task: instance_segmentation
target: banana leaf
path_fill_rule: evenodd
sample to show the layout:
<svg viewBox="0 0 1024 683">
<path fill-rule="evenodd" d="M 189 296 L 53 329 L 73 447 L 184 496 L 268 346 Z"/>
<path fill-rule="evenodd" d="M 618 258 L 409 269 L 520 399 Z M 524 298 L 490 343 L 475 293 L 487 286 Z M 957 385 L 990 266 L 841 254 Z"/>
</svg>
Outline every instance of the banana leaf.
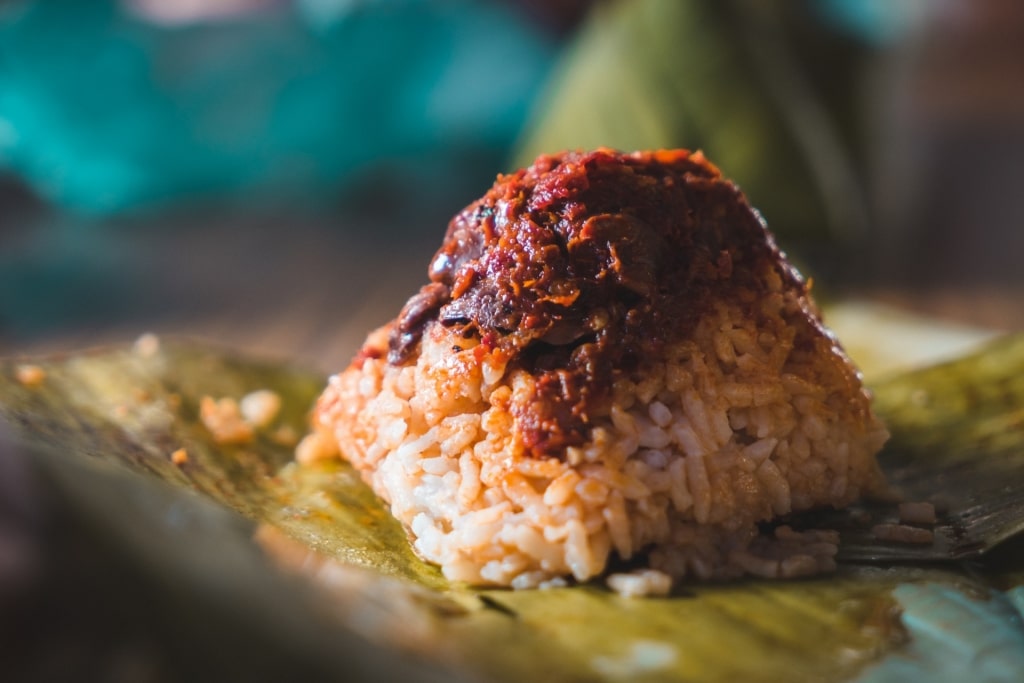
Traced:
<svg viewBox="0 0 1024 683">
<path fill-rule="evenodd" d="M 832 520 L 842 530 L 845 559 L 836 575 L 809 580 L 684 586 L 665 599 L 623 599 L 596 583 L 543 591 L 478 590 L 450 583 L 412 553 L 402 529 L 348 466 L 338 461 L 300 468 L 292 464 L 292 448 L 275 437 L 283 426 L 301 434 L 308 410 L 325 380 L 317 372 L 246 358 L 205 344 L 165 341 L 156 349 L 117 349 L 31 361 L 41 372 L 25 383 L 25 360 L 0 361 L 0 411 L 52 474 L 62 492 L 182 600 L 207 600 L 228 616 L 258 626 L 301 661 L 314 661 L 331 676 L 348 680 L 515 680 L 886 681 L 925 677 L 938 681 L 963 680 L 965 661 L 973 661 L 987 680 L 1010 680 L 1024 668 L 1024 632 L 1018 611 L 1024 568 L 1019 552 L 985 553 L 1020 530 L 1024 521 L 1024 468 L 1021 464 L 1024 338 L 1015 336 L 964 360 L 900 377 L 875 386 L 879 407 L 895 436 L 881 458 L 889 476 L 908 496 L 939 501 L 941 539 L 926 555 L 870 539 L 867 527 L 893 511 L 890 503 Z M 238 398 L 257 389 L 272 389 L 284 399 L 281 415 L 249 444 L 219 445 L 197 417 L 203 396 Z M 866 556 L 885 563 L 857 563 Z"/>
<path fill-rule="evenodd" d="M 751 203 L 762 211 L 779 237 L 843 241 L 862 236 L 867 229 L 864 197 L 851 151 L 856 133 L 848 113 L 857 111 L 853 48 L 836 36 L 823 37 L 826 26 L 815 26 L 813 62 L 799 52 L 802 6 L 795 3 L 766 3 L 755 0 L 728 0 L 721 2 L 680 2 L 673 0 L 598 2 L 553 74 L 524 133 L 509 168 L 525 167 L 540 153 L 566 149 L 606 146 L 626 150 L 680 147 L 703 150 L 743 188 Z M 809 63 L 828 62 L 828 83 L 814 83 Z M 829 101 L 829 96 L 838 94 L 840 101 Z"/>
<path fill-rule="evenodd" d="M 929 546 L 888 545 L 878 543 L 859 530 L 848 530 L 844 537 L 843 555 L 848 559 L 896 560 L 940 560 L 977 556 L 1024 530 L 1024 336 L 1013 336 L 992 343 L 973 356 L 904 375 L 875 386 L 876 408 L 886 419 L 894 436 L 882 455 L 888 479 L 906 500 L 932 501 L 939 513 L 939 524 L 935 527 L 936 542 Z M 895 521 L 876 516 L 875 521 Z"/>
</svg>

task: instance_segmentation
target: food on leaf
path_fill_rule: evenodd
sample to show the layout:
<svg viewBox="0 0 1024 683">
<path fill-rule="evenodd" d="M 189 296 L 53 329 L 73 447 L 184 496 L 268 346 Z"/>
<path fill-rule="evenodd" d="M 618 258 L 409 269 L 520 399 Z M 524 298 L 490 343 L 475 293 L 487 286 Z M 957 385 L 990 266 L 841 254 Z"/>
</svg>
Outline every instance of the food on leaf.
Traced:
<svg viewBox="0 0 1024 683">
<path fill-rule="evenodd" d="M 428 270 L 430 282 L 411 298 L 394 321 L 371 333 L 349 368 L 331 379 L 314 414 L 317 439 L 331 439 L 407 529 L 420 556 L 440 566 L 448 580 L 526 588 L 589 579 L 606 571 L 613 556 L 644 565 L 631 580 L 615 579 L 628 592 L 662 592 L 664 577 L 709 579 L 741 576 L 792 577 L 832 570 L 838 538 L 833 532 L 797 532 L 785 525 L 764 533 L 758 525 L 791 513 L 824 506 L 842 507 L 885 486 L 875 458 L 888 434 L 872 410 L 856 370 L 821 322 L 805 282 L 779 251 L 759 215 L 703 155 L 680 150 L 624 154 L 604 149 L 540 157 L 531 167 L 499 178 L 486 195 L 455 216 Z"/>
</svg>

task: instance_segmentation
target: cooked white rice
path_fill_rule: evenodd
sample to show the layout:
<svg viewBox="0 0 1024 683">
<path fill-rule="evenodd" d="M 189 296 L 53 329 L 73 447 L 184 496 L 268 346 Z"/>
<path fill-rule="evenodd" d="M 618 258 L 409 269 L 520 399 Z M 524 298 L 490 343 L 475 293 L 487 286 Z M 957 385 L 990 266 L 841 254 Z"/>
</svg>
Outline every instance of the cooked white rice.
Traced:
<svg viewBox="0 0 1024 683">
<path fill-rule="evenodd" d="M 770 537 L 758 535 L 758 523 L 812 507 L 845 505 L 882 483 L 874 456 L 888 435 L 872 414 L 856 373 L 833 340 L 811 321 L 806 299 L 783 288 L 774 268 L 756 304 L 722 301 L 712 306 L 688 338 L 669 345 L 661 357 L 648 359 L 636 372 L 617 376 L 608 413 L 592 416 L 589 444 L 567 449 L 563 458 L 538 459 L 526 453 L 513 416 L 516 403 L 534 400 L 533 377 L 522 369 L 504 366 L 498 355 L 435 322 L 428 325 L 417 352 L 401 366 L 387 364 L 387 327 L 373 333 L 365 346 L 382 357 L 363 359 L 331 379 L 316 412 L 317 428 L 335 438 L 342 452 L 409 531 L 417 553 L 440 566 L 450 580 L 530 589 L 567 575 L 583 582 L 604 572 L 613 554 L 623 559 L 645 556 L 649 567 L 675 578 L 726 578 L 747 574 L 770 577 L 800 576 L 833 569 L 836 535 L 820 532 L 800 534 L 782 526 Z M 656 573 L 653 588 L 627 578 L 617 580 L 628 593 L 663 592 Z"/>
</svg>

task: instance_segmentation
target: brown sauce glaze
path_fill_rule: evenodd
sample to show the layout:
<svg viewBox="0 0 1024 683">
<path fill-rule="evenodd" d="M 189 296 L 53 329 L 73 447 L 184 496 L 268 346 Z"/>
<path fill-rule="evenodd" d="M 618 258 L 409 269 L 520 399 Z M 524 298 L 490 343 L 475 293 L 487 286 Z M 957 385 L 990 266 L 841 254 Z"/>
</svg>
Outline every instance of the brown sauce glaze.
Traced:
<svg viewBox="0 0 1024 683">
<path fill-rule="evenodd" d="M 473 334 L 508 355 L 511 367 L 522 367 L 536 378 L 536 399 L 515 414 L 526 447 L 533 456 L 563 456 L 566 447 L 586 442 L 592 413 L 609 401 L 614 372 L 634 369 L 642 358 L 658 354 L 665 344 L 685 337 L 712 302 L 725 296 L 754 306 L 767 261 L 776 266 L 786 288 L 805 287 L 797 274 L 787 266 L 756 212 L 752 210 L 738 189 L 700 154 L 680 150 L 625 154 L 603 149 L 592 152 L 542 156 L 531 167 L 500 177 L 487 194 L 454 217 L 428 271 L 431 282 L 407 303 L 391 331 L 388 361 L 397 365 L 410 358 L 427 324 L 437 323 Z"/>
</svg>

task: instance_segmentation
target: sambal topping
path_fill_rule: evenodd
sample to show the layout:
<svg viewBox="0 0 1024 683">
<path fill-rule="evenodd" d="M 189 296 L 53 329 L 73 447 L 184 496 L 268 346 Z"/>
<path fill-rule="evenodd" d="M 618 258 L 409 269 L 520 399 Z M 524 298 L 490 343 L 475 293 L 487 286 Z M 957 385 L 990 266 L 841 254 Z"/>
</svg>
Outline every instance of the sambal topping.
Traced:
<svg viewBox="0 0 1024 683">
<path fill-rule="evenodd" d="M 606 400 L 616 371 L 627 371 L 636 359 L 682 337 L 714 301 L 746 289 L 762 291 L 761 275 L 765 262 L 778 263 L 779 254 L 756 213 L 749 207 L 739 190 L 699 154 L 680 150 L 623 154 L 604 149 L 589 153 L 572 152 L 539 158 L 532 167 L 499 178 L 487 194 L 454 218 L 428 272 L 431 282 L 406 304 L 390 334 L 388 361 L 394 366 L 408 360 L 427 326 L 436 323 L 489 339 L 511 358 L 512 367 L 523 367 L 536 378 L 537 401 L 521 416 L 525 445 L 536 455 L 561 455 L 565 447 L 585 442 L 591 409 Z M 790 269 L 775 269 L 787 288 L 804 286 Z"/>
</svg>

